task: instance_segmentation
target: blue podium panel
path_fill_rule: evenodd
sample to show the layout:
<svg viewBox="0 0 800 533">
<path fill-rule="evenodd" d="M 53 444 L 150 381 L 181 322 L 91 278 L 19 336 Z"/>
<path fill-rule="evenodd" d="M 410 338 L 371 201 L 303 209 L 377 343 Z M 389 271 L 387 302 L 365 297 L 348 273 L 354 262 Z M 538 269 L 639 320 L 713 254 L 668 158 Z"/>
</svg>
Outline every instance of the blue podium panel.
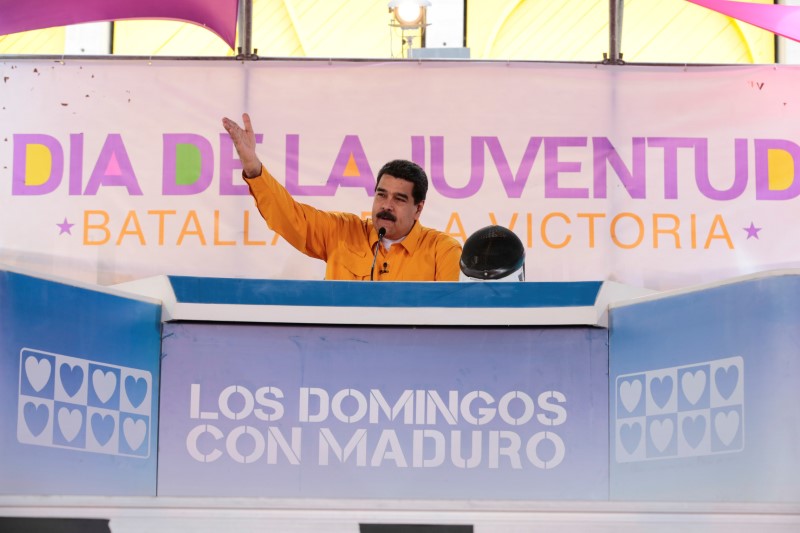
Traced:
<svg viewBox="0 0 800 533">
<path fill-rule="evenodd" d="M 624 294 L 629 298 L 632 292 L 625 287 L 611 282 L 585 281 L 564 283 L 546 282 L 507 283 L 407 282 L 370 283 L 342 281 L 311 281 L 161 276 L 119 285 L 122 289 L 159 298 L 164 302 L 164 321 L 183 321 L 375 325 L 395 324 L 399 319 L 405 325 L 468 326 L 555 325 L 605 325 L 605 307 L 610 300 Z"/>
<path fill-rule="evenodd" d="M 157 444 L 161 305 L 7 271 L 0 271 L 0 395 L 3 407 L 0 411 L 0 494 L 155 495 Z"/>
<path fill-rule="evenodd" d="M 593 327 L 523 328 L 374 327 L 187 323 L 164 323 L 158 490 L 159 496 L 246 496 L 300 498 L 339 498 L 541 500 L 604 500 L 608 499 L 607 366 L 607 330 Z"/>
<path fill-rule="evenodd" d="M 737 282 L 610 309 L 610 368 L 611 498 L 617 500 L 800 502 L 800 370 L 800 275 L 783 275 Z"/>
<path fill-rule="evenodd" d="M 181 303 L 302 306 L 371 307 L 378 305 L 405 308 L 435 307 L 442 308 L 508 308 L 581 307 L 594 305 L 603 282 L 587 281 L 565 283 L 547 282 L 505 283 L 465 282 L 403 282 L 367 283 L 360 281 L 310 281 L 168 276 L 177 301 Z"/>
</svg>

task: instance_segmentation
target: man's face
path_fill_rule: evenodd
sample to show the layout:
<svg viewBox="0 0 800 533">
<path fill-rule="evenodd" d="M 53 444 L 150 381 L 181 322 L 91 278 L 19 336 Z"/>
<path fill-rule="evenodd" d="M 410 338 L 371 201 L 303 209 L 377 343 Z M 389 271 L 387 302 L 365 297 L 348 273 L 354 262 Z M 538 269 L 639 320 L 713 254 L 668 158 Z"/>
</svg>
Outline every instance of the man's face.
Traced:
<svg viewBox="0 0 800 533">
<path fill-rule="evenodd" d="M 407 235 L 420 215 L 425 201 L 414 204 L 413 193 L 413 183 L 409 181 L 384 174 L 377 185 L 372 210 L 373 223 L 377 231 L 382 227 L 386 229 L 385 238 L 392 240 L 397 240 Z"/>
</svg>

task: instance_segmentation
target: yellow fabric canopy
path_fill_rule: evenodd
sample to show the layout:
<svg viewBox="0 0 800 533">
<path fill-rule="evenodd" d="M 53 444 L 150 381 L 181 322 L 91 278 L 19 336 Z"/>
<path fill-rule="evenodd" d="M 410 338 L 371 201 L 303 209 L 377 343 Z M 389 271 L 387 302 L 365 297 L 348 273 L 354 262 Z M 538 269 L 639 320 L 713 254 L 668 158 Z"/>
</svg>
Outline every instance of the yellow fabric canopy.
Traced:
<svg viewBox="0 0 800 533">
<path fill-rule="evenodd" d="M 467 3 L 467 42 L 472 59 L 488 60 L 600 61 L 608 48 L 608 0 L 472 0 Z M 389 14 L 385 2 L 370 0 L 253 0 L 253 46 L 261 57 L 388 58 L 396 56 L 401 35 L 389 26 Z M 628 0 L 624 2 L 621 48 L 625 62 L 704 63 L 775 63 L 775 36 L 771 33 L 681 0 Z M 194 25 L 168 21 L 125 21 L 114 24 L 113 50 L 115 54 L 149 56 L 228 56 L 235 55 L 215 34 Z M 0 54 L 63 54 L 65 49 L 65 28 L 54 28 L 0 37 Z M 771 0 L 749 0 L 770 4 Z"/>
</svg>

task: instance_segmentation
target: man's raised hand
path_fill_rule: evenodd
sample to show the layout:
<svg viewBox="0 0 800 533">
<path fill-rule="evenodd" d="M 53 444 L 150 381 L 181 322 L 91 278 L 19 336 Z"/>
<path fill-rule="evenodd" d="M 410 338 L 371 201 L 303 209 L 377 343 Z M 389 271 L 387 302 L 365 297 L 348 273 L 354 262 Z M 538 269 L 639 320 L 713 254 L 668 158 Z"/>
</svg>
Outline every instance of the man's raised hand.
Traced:
<svg viewBox="0 0 800 533">
<path fill-rule="evenodd" d="M 262 164 L 256 154 L 256 142 L 255 135 L 249 115 L 245 112 L 242 116 L 244 126 L 244 130 L 234 121 L 226 117 L 222 119 L 223 126 L 230 136 L 243 166 L 243 170 L 246 177 L 251 178 L 255 177 L 261 174 L 261 170 Z"/>
</svg>

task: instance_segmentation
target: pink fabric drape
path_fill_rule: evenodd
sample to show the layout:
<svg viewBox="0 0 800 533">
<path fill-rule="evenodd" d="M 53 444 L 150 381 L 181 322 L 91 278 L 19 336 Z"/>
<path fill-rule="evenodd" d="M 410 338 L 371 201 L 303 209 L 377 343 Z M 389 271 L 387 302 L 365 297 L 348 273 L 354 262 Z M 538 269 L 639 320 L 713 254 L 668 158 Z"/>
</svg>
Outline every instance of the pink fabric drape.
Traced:
<svg viewBox="0 0 800 533">
<path fill-rule="evenodd" d="M 190 22 L 207 28 L 224 40 L 230 47 L 234 49 L 238 11 L 238 0 L 34 0 L 0 0 L 0 35 L 45 28 L 92 22 L 131 19 L 166 19 Z"/>
<path fill-rule="evenodd" d="M 687 0 L 687 1 L 720 13 L 796 41 L 800 41 L 800 6 L 769 4 L 759 4 L 744 2 L 738 2 L 726 0 Z"/>
</svg>

